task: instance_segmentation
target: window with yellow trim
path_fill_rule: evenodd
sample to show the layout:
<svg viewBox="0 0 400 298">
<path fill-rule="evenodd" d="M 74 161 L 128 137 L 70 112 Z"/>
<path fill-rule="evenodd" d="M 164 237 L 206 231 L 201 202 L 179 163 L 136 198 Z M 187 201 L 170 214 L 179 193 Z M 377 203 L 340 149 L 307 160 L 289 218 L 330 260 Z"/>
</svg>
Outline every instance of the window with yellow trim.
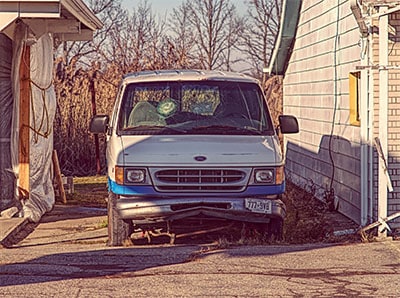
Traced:
<svg viewBox="0 0 400 298">
<path fill-rule="evenodd" d="M 350 72 L 349 75 L 349 112 L 350 110 L 349 120 L 350 124 L 356 126 L 360 126 L 360 108 L 359 110 L 360 104 L 360 72 Z"/>
</svg>

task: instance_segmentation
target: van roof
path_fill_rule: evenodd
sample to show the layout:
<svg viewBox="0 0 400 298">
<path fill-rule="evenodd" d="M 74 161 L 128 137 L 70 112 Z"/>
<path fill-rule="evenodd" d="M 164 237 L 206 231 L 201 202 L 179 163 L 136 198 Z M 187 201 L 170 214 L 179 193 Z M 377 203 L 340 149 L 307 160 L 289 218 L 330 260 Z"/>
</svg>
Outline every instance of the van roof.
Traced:
<svg viewBox="0 0 400 298">
<path fill-rule="evenodd" d="M 222 71 L 210 70 L 201 70 L 187 69 L 183 70 L 179 69 L 172 70 L 164 70 L 144 71 L 131 73 L 124 75 L 123 79 L 124 83 L 144 82 L 167 81 L 194 81 L 199 80 L 232 81 L 243 82 L 247 82 L 258 83 L 258 80 L 247 75 L 240 73 Z"/>
</svg>

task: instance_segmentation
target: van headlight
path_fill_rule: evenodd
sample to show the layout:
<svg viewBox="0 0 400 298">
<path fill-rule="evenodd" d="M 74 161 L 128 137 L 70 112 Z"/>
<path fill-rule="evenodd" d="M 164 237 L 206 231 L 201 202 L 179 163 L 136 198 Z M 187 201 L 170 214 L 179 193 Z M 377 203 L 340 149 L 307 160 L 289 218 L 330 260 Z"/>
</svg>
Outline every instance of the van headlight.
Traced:
<svg viewBox="0 0 400 298">
<path fill-rule="evenodd" d="M 272 169 L 258 169 L 254 171 L 256 172 L 255 173 L 254 175 L 256 184 L 257 183 L 261 183 L 270 184 L 274 183 L 274 170 Z"/>
<path fill-rule="evenodd" d="M 115 169 L 115 177 L 117 184 L 123 185 L 126 184 L 148 184 L 147 177 L 147 170 L 142 168 L 130 168 L 118 167 L 118 165 Z"/>
<path fill-rule="evenodd" d="M 126 177 L 126 182 L 129 183 L 141 183 L 145 182 L 146 175 L 144 170 L 142 169 L 126 169 L 125 173 Z"/>
<path fill-rule="evenodd" d="M 255 168 L 253 172 L 253 178 L 252 180 L 253 184 L 282 184 L 284 181 L 284 169 L 283 165 L 278 167 L 270 168 Z"/>
</svg>

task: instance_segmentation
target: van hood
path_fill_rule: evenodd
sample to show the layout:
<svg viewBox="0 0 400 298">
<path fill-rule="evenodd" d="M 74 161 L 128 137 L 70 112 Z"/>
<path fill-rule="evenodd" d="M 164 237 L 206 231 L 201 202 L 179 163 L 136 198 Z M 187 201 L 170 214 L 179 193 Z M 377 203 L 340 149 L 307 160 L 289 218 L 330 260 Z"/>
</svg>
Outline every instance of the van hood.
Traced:
<svg viewBox="0 0 400 298">
<path fill-rule="evenodd" d="M 179 165 L 197 166 L 204 165 L 251 165 L 257 166 L 266 165 L 275 165 L 283 163 L 279 142 L 277 136 L 243 136 L 211 135 L 203 136 L 199 135 L 187 136 L 125 136 L 121 136 L 122 154 L 118 158 L 117 163 L 127 165 L 138 165 L 155 166 L 170 165 L 168 166 Z"/>
</svg>

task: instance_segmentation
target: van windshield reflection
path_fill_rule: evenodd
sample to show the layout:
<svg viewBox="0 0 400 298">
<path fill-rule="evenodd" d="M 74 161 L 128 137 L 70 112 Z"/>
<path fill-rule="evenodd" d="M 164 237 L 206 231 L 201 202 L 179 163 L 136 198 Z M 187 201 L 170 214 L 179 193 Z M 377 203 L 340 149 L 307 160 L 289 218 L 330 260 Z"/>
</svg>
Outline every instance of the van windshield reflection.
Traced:
<svg viewBox="0 0 400 298">
<path fill-rule="evenodd" d="M 246 135 L 269 134 L 273 133 L 272 124 L 262 93 L 258 85 L 254 83 L 228 82 L 213 81 L 175 82 L 162 82 L 153 83 L 136 83 L 128 85 L 123 100 L 119 120 L 119 130 L 121 134 L 213 134 L 222 135 L 231 134 Z"/>
</svg>

